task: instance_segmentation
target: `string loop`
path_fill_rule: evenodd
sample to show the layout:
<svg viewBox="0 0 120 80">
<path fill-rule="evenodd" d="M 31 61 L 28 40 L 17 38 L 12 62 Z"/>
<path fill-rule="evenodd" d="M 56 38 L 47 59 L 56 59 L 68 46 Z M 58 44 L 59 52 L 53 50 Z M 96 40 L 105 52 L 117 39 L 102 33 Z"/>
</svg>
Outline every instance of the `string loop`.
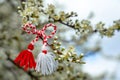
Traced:
<svg viewBox="0 0 120 80">
<path fill-rule="evenodd" d="M 34 44 L 37 40 L 38 42 L 38 37 L 41 38 L 42 36 L 43 40 L 43 45 L 47 46 L 45 45 L 47 45 L 47 41 L 48 39 L 53 37 L 53 36 L 56 32 L 56 27 L 57 29 L 56 25 L 55 25 L 51 23 L 44 25 L 44 26 L 41 30 L 37 30 L 36 27 L 37 26 L 32 25 L 34 24 L 28 23 L 23 26 L 23 30 L 29 34 L 36 34 L 37 37 L 30 43 Z M 48 27 L 53 27 L 53 31 L 49 34 L 51 35 L 46 35 L 45 32 Z"/>
</svg>

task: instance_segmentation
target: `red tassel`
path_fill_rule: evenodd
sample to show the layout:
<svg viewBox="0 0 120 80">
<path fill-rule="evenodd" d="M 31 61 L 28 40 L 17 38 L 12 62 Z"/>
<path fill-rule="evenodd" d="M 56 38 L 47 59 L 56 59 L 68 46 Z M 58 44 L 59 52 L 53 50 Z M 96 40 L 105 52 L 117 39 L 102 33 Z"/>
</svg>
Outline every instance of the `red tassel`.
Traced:
<svg viewBox="0 0 120 80">
<path fill-rule="evenodd" d="M 28 48 L 29 49 L 21 51 L 14 61 L 15 63 L 22 67 L 24 67 L 25 70 L 28 70 L 28 68 L 35 68 L 36 67 L 36 63 L 34 59 L 34 57 L 31 51 L 32 49 L 33 51 L 34 47 L 31 43 L 30 45 L 29 43 Z"/>
</svg>

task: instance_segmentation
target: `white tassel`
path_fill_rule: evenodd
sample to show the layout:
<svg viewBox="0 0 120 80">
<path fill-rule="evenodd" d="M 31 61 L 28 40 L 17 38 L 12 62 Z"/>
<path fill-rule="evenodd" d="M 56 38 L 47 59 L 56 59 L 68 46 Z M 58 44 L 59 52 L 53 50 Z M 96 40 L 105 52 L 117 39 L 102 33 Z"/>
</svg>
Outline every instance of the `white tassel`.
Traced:
<svg viewBox="0 0 120 80">
<path fill-rule="evenodd" d="M 54 72 L 54 70 L 55 72 L 58 66 L 58 61 L 55 60 L 55 55 L 53 53 L 49 53 L 49 51 L 47 54 L 41 53 L 39 53 L 37 59 L 36 66 L 35 70 L 38 72 L 40 72 L 44 75 L 48 75 Z"/>
</svg>

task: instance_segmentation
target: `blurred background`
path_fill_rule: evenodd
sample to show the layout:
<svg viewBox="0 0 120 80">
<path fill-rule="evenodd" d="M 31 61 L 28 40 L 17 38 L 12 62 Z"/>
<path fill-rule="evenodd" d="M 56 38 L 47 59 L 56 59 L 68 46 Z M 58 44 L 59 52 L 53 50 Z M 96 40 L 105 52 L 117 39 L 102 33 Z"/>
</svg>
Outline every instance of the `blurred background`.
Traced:
<svg viewBox="0 0 120 80">
<path fill-rule="evenodd" d="M 84 59 L 83 59 L 86 64 L 84 64 L 80 65 L 80 69 L 81 73 L 85 73 L 82 75 L 87 76 L 84 78 L 62 79 L 59 80 L 120 80 L 120 46 L 119 48 L 120 42 L 120 32 L 115 31 L 115 35 L 109 38 L 107 37 L 102 37 L 98 34 L 94 34 L 90 36 L 89 37 L 84 43 L 85 44 L 78 44 L 78 41 L 73 40 L 73 36 L 76 38 L 80 37 L 74 33 L 76 32 L 72 28 L 64 32 L 65 35 L 64 35 L 60 33 L 57 35 L 61 37 L 62 46 L 67 47 L 71 45 L 73 45 L 74 46 L 77 53 L 84 53 Z M 30 75 L 25 74 L 24 71 L 20 70 L 16 71 L 18 69 L 13 63 L 9 62 L 10 58 L 9 60 L 5 53 L 9 53 L 12 55 L 8 55 L 13 59 L 14 59 L 16 55 L 14 55 L 14 54 L 19 52 L 20 50 L 25 48 L 29 42 L 29 39 L 31 39 L 31 37 L 26 39 L 25 38 L 26 35 L 21 35 L 21 28 L 20 30 L 21 24 L 21 19 L 17 11 L 17 7 L 21 4 L 20 0 L 0 0 L 0 80 L 31 80 L 31 79 Z M 105 23 L 105 27 L 111 26 L 112 25 L 114 20 L 116 20 L 120 19 L 120 0 L 44 0 L 44 5 L 50 4 L 54 4 L 57 10 L 61 10 L 66 12 L 70 12 L 72 11 L 77 12 L 78 16 L 77 19 L 81 20 L 85 19 L 90 20 L 93 26 L 100 21 L 104 22 Z M 53 78 L 50 78 L 51 76 L 46 77 L 51 80 L 57 80 Z M 44 76 L 41 80 L 46 80 Z M 79 65 L 77 65 L 77 68 L 79 68 Z M 65 76 L 61 75 L 59 75 L 63 77 Z M 25 41 L 28 40 L 27 42 Z"/>
</svg>

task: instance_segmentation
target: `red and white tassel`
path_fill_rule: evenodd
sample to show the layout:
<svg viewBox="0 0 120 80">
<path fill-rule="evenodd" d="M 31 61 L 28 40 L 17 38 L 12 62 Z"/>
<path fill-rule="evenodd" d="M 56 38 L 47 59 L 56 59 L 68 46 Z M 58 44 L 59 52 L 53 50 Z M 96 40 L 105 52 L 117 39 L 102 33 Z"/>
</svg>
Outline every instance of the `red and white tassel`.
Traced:
<svg viewBox="0 0 120 80">
<path fill-rule="evenodd" d="M 55 55 L 53 53 L 47 52 L 46 45 L 47 47 L 47 40 L 48 38 L 52 38 L 52 37 L 56 32 L 56 26 L 55 25 L 50 23 L 50 24 L 45 25 L 41 31 L 42 32 L 43 42 L 42 52 L 39 53 L 37 59 L 36 64 L 36 68 L 34 69 L 38 72 L 40 72 L 44 75 L 47 75 L 52 74 L 55 70 L 56 72 L 56 70 L 58 66 L 58 61 L 55 60 Z M 46 31 L 47 27 L 53 27 L 54 29 L 48 37 L 45 33 L 45 29 Z"/>
<path fill-rule="evenodd" d="M 52 53 L 48 53 L 46 49 L 45 48 L 47 45 L 47 40 L 48 38 L 52 38 L 52 37 L 56 32 L 56 27 L 55 25 L 50 23 L 44 26 L 42 30 L 36 30 L 36 27 L 30 23 L 28 23 L 23 26 L 23 30 L 27 32 L 28 34 L 33 33 L 31 34 L 35 34 L 37 35 L 35 39 L 28 45 L 28 49 L 26 50 L 24 50 L 21 52 L 20 53 L 14 61 L 17 65 L 18 64 L 26 70 L 29 68 L 36 68 L 34 69 L 38 72 L 40 72 L 44 75 L 47 75 L 52 73 L 56 70 L 58 65 L 58 61 L 55 60 L 55 55 Z M 41 54 L 40 52 L 37 58 L 37 62 L 35 62 L 32 52 L 32 51 L 34 48 L 34 44 L 37 40 L 38 41 L 39 38 L 43 38 L 43 46 Z M 54 30 L 52 31 L 50 35 L 47 36 L 45 33 L 45 30 L 49 27 L 53 27 Z"/>
<path fill-rule="evenodd" d="M 22 67 L 26 70 L 28 70 L 28 68 L 35 68 L 36 67 L 36 63 L 34 59 L 34 57 L 32 51 L 34 48 L 34 44 L 37 40 L 38 41 L 39 36 L 37 35 L 35 39 L 31 41 L 32 42 L 28 45 L 28 49 L 26 50 L 21 51 L 14 61 L 16 64 Z M 28 34 L 32 33 L 35 34 L 36 32 L 36 27 L 29 23 L 28 23 L 23 26 L 23 30 L 27 32 Z"/>
</svg>

